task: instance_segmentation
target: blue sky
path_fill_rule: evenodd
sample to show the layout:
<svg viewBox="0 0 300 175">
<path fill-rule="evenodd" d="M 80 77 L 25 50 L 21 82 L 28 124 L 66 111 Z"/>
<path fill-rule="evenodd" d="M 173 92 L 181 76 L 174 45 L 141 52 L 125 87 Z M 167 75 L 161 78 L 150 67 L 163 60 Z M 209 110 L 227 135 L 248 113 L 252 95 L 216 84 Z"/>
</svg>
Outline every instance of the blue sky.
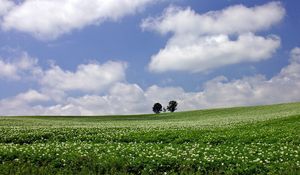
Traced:
<svg viewBox="0 0 300 175">
<path fill-rule="evenodd" d="M 120 114 L 137 113 L 149 113 L 154 102 L 160 102 L 164 105 L 172 99 L 179 101 L 179 110 L 187 110 L 218 107 L 266 104 L 300 101 L 300 68 L 299 63 L 300 47 L 300 14 L 297 8 L 300 2 L 291 0 L 281 1 L 241 1 L 235 0 L 213 1 L 177 0 L 106 1 L 100 0 L 89 2 L 81 0 L 49 1 L 16 1 L 0 0 L 0 115 L 70 115 Z"/>
</svg>

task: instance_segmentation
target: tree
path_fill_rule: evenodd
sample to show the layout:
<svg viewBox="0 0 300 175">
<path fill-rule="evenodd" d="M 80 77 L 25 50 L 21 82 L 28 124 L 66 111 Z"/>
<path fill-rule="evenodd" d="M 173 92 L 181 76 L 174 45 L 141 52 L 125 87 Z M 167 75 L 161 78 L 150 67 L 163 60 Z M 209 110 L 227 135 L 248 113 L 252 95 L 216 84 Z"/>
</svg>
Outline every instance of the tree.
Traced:
<svg viewBox="0 0 300 175">
<path fill-rule="evenodd" d="M 167 107 L 168 111 L 173 112 L 178 109 L 177 108 L 178 103 L 176 101 L 172 100 L 173 101 L 170 101 L 168 106 Z"/>
<path fill-rule="evenodd" d="M 159 114 L 162 110 L 162 105 L 159 103 L 155 103 L 152 109 L 154 113 Z"/>
</svg>

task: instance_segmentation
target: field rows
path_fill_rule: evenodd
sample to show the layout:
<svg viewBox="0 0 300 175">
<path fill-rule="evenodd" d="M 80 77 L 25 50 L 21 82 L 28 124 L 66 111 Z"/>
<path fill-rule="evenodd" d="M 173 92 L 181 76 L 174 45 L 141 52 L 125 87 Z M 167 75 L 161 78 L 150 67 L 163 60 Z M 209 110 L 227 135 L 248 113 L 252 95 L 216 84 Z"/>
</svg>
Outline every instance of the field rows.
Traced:
<svg viewBox="0 0 300 175">
<path fill-rule="evenodd" d="M 295 115 L 298 111 L 294 103 L 292 108 L 288 105 L 274 108 L 270 107 L 261 108 L 260 113 L 266 116 L 263 121 L 263 115 L 254 120 L 244 119 L 244 123 L 236 122 L 241 120 L 243 112 L 239 109 L 231 109 L 232 113 L 241 117 L 225 125 L 221 124 L 215 126 L 198 124 L 208 120 L 207 116 L 197 118 L 190 112 L 191 117 L 185 116 L 189 113 L 178 113 L 166 119 L 165 115 L 155 116 L 144 116 L 139 120 L 133 118 L 139 116 L 129 116 L 119 119 L 123 116 L 109 118 L 103 117 L 88 118 L 68 117 L 57 118 L 53 117 L 23 117 L 1 118 L 0 123 L 0 174 L 192 174 L 300 174 L 300 115 Z M 230 118 L 230 110 L 216 110 L 212 118 Z M 256 114 L 258 108 L 250 109 L 244 108 L 244 116 Z M 143 125 L 147 122 L 157 125 L 134 127 L 140 121 Z M 290 114 L 290 116 L 277 117 L 279 114 Z M 174 121 L 174 125 L 166 126 L 170 121 Z M 199 125 L 191 125 L 191 120 Z M 282 110 L 287 108 L 292 109 L 289 111 Z M 277 115 L 273 111 L 277 109 Z M 135 121 L 132 126 L 131 120 Z M 268 118 L 273 115 L 273 119 Z M 77 125 L 82 122 L 82 126 Z M 91 126 L 87 127 L 90 122 Z"/>
</svg>

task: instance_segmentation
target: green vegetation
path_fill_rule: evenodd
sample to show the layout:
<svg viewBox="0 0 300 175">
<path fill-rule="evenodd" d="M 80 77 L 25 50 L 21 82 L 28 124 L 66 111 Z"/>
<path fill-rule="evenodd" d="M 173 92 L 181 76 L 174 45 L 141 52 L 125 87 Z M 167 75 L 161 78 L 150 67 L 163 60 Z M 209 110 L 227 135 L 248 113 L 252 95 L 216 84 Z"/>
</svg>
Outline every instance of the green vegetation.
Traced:
<svg viewBox="0 0 300 175">
<path fill-rule="evenodd" d="M 63 117 L 50 116 L 46 117 L 39 116 L 29 117 L 0 117 L 0 174 L 300 174 L 300 103 L 290 103 L 277 105 L 206 110 L 185 112 L 145 115 L 117 116 Z"/>
</svg>

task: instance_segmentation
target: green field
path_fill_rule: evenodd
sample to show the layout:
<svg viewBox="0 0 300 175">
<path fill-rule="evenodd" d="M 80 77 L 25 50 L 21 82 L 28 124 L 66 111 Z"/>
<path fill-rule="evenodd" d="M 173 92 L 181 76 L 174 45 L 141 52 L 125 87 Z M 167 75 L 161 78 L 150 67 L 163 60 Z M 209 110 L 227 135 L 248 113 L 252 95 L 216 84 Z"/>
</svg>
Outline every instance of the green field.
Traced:
<svg viewBox="0 0 300 175">
<path fill-rule="evenodd" d="M 73 117 L 66 116 L 62 117 L 52 116 L 12 117 L 0 117 L 0 174 L 143 174 L 300 174 L 300 103 L 289 103 L 276 105 L 205 110 L 185 112 L 167 113 L 155 115 L 105 116 Z"/>
</svg>

